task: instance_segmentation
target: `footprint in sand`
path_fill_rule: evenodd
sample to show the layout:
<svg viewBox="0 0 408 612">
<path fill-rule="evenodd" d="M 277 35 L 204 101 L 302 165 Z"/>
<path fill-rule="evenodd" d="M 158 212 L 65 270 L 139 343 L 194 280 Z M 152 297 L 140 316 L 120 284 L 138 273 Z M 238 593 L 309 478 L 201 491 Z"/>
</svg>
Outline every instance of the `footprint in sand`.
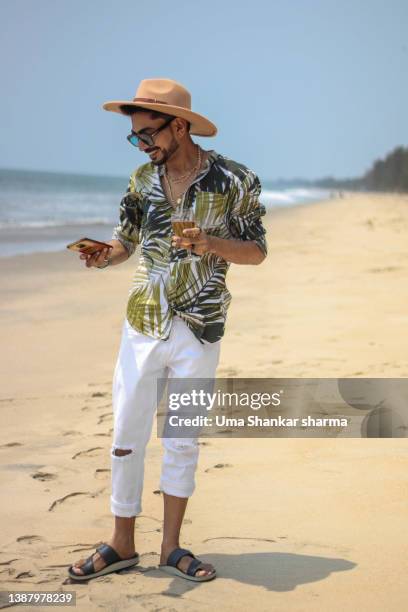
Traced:
<svg viewBox="0 0 408 612">
<path fill-rule="evenodd" d="M 38 480 L 42 481 L 46 481 L 53 480 L 57 478 L 57 475 L 55 474 L 44 472 L 39 471 L 32 474 L 31 475 L 32 478 Z"/>
<path fill-rule="evenodd" d="M 105 450 L 104 447 L 93 447 L 91 448 L 86 450 L 80 451 L 73 456 L 72 455 L 72 459 L 75 459 L 80 456 L 93 457 L 98 456 L 102 453 L 96 452 L 100 450 Z"/>
<path fill-rule="evenodd" d="M 19 579 L 24 578 L 34 577 L 36 575 L 29 571 L 24 571 L 22 572 L 21 572 L 15 576 L 15 579 Z"/>
<path fill-rule="evenodd" d="M 214 469 L 220 469 L 228 467 L 233 467 L 232 464 L 224 463 L 220 463 L 216 464 L 212 467 L 205 470 L 203 471 L 208 472 L 209 472 L 213 470 Z"/>
<path fill-rule="evenodd" d="M 100 479 L 98 480 L 104 479 L 108 476 L 109 476 L 111 471 L 110 469 L 98 468 L 97 468 L 94 475 L 96 479 Z"/>
<path fill-rule="evenodd" d="M 97 432 L 91 435 L 96 436 L 111 437 L 113 432 L 113 428 L 111 428 L 107 431 L 103 432 Z"/>
<path fill-rule="evenodd" d="M 0 562 L 0 566 L 4 566 L 9 565 L 15 561 L 19 561 L 21 559 L 19 558 L 14 558 L 7 561 L 4 561 Z"/>
<path fill-rule="evenodd" d="M 45 541 L 45 540 L 46 539 L 41 536 L 35 535 L 24 535 L 26 536 L 21 536 L 16 539 L 17 542 L 21 543 L 26 543 L 31 544 L 33 543 Z"/>
<path fill-rule="evenodd" d="M 59 505 L 63 503 L 67 500 L 73 497 L 81 496 L 85 496 L 93 498 L 97 497 L 104 492 L 105 492 L 105 487 L 93 493 L 89 492 L 74 492 L 66 495 L 61 498 L 58 499 L 53 502 L 48 509 L 48 511 L 52 511 Z"/>
<path fill-rule="evenodd" d="M 10 442 L 2 445 L 0 445 L 0 448 L 6 448 L 19 446 L 23 446 L 23 444 L 18 442 Z"/>
<path fill-rule="evenodd" d="M 106 413 L 105 413 L 99 416 L 97 424 L 99 425 L 100 424 L 106 421 L 111 419 L 112 417 L 112 413 L 110 412 Z"/>
<path fill-rule="evenodd" d="M 48 511 L 52 511 L 56 508 L 55 507 L 62 503 L 66 500 L 72 497 L 77 496 L 81 496 L 83 495 L 88 496 L 91 494 L 87 492 L 74 492 L 56 500 L 52 503 L 48 509 Z"/>
<path fill-rule="evenodd" d="M 91 397 L 104 397 L 108 396 L 108 392 L 102 392 L 98 391 L 91 394 Z"/>
<path fill-rule="evenodd" d="M 90 550 L 94 549 L 102 543 L 102 541 L 91 543 L 74 543 L 52 546 L 51 548 L 54 550 L 58 550 L 68 548 L 72 550 L 70 551 L 74 553 L 77 552 L 81 552 L 86 550 Z M 49 568 L 66 567 L 66 564 L 57 564 L 53 565 L 46 566 Z"/>
</svg>

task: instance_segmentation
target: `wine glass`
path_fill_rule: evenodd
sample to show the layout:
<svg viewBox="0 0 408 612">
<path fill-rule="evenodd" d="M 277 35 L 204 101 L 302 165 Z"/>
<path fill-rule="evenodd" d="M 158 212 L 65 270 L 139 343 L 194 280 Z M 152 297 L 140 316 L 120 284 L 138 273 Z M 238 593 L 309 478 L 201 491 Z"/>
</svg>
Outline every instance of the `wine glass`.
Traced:
<svg viewBox="0 0 408 612">
<path fill-rule="evenodd" d="M 183 232 L 184 229 L 197 227 L 194 218 L 194 212 L 192 208 L 186 208 L 188 209 L 177 210 L 172 213 L 171 218 L 171 222 L 173 233 L 177 236 L 184 237 Z M 200 259 L 199 255 L 192 253 L 190 249 L 187 256 L 179 260 L 181 264 L 182 263 L 190 263 L 195 260 Z M 187 248 L 182 250 L 188 250 Z"/>
</svg>

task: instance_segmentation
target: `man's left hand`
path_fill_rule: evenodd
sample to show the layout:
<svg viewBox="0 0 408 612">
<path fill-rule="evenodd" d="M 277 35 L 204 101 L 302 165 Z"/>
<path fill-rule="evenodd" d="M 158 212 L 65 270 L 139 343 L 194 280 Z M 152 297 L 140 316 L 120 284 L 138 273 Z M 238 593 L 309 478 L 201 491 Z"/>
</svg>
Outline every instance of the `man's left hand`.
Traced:
<svg viewBox="0 0 408 612">
<path fill-rule="evenodd" d="M 183 230 L 183 238 L 172 234 L 172 246 L 178 248 L 192 250 L 192 252 L 198 255 L 202 255 L 208 252 L 212 252 L 213 246 L 212 236 L 208 235 L 198 227 L 193 228 L 188 228 Z"/>
</svg>

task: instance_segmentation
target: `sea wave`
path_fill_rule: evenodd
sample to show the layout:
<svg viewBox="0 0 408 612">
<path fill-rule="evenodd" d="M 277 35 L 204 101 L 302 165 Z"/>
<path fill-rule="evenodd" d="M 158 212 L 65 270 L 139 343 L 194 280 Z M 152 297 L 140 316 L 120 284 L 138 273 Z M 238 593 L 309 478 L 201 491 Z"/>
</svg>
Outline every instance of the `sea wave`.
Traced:
<svg viewBox="0 0 408 612">
<path fill-rule="evenodd" d="M 34 228 L 38 229 L 50 227 L 82 226 L 85 225 L 105 225 L 112 226 L 116 221 L 105 217 L 82 217 L 80 218 L 49 220 L 25 221 L 19 222 L 12 220 L 0 222 L 0 229 L 9 229 Z"/>
<path fill-rule="evenodd" d="M 331 193 L 329 190 L 304 188 L 289 188 L 291 189 L 279 190 L 262 190 L 260 197 L 260 201 L 270 207 L 276 206 L 293 205 L 314 201 L 327 199 L 331 197 Z"/>
</svg>

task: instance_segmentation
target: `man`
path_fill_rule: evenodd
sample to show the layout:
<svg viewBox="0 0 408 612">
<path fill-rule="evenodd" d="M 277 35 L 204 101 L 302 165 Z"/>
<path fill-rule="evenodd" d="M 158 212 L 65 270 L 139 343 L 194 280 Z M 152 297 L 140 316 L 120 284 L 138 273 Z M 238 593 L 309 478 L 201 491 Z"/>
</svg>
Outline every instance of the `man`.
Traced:
<svg viewBox="0 0 408 612">
<path fill-rule="evenodd" d="M 191 134 L 213 137 L 218 131 L 211 121 L 191 110 L 191 94 L 179 83 L 170 79 L 145 79 L 140 83 L 133 101 L 112 101 L 104 104 L 103 109 L 130 116 L 133 129 L 127 140 L 150 156 L 150 161 L 131 173 L 127 191 L 120 204 L 119 222 L 109 243 L 114 248 L 91 255 L 81 255 L 88 267 L 103 268 L 125 262 L 141 244 L 140 259 L 129 295 L 120 348 L 115 370 L 112 389 L 114 417 L 114 433 L 111 453 L 112 473 L 111 511 L 116 518 L 112 538 L 85 561 L 81 559 L 68 569 L 71 578 L 84 580 L 136 564 L 138 560 L 134 540 L 135 517 L 141 512 L 145 449 L 150 437 L 157 400 L 157 378 L 214 378 L 231 295 L 224 282 L 230 264 L 260 264 L 267 254 L 265 231 L 260 218 L 267 211 L 258 201 L 261 188 L 258 176 L 246 167 L 211 150 L 205 151 L 191 139 Z M 188 500 L 194 490 L 199 447 L 196 438 L 162 438 L 164 450 L 160 485 L 164 503 L 163 537 L 159 568 L 189 580 L 202 581 L 216 578 L 215 568 L 210 563 L 203 563 L 189 550 L 180 548 L 179 535 Z M 174 211 L 192 211 L 196 227 L 183 230 L 183 237 L 172 234 L 171 218 Z"/>
</svg>

